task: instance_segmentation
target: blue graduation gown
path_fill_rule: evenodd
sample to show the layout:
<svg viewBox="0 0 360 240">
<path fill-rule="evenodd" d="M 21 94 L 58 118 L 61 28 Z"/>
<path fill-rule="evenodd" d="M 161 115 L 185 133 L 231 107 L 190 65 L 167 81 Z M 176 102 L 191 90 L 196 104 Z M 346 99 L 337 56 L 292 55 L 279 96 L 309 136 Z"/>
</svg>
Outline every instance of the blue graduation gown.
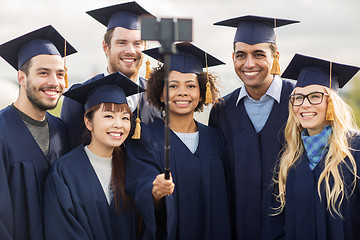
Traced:
<svg viewBox="0 0 360 240">
<path fill-rule="evenodd" d="M 45 156 L 21 118 L 15 110 L 9 106 L 0 111 L 0 198 L 0 240 L 15 239 L 26 239 L 39 240 L 44 239 L 43 234 L 43 185 L 49 168 L 54 161 L 62 155 L 66 153 L 68 149 L 67 138 L 65 128 L 61 121 L 47 112 L 46 115 L 48 121 L 50 137 L 49 155 Z"/>
<path fill-rule="evenodd" d="M 94 170 L 87 156 L 83 146 L 78 146 L 77 148 L 62 157 L 56 161 L 50 171 L 44 187 L 45 235 L 47 239 L 55 240 L 88 239 L 106 240 L 119 239 L 133 240 L 137 239 L 138 223 L 138 218 L 135 212 L 134 208 L 127 209 L 121 212 L 120 215 L 116 214 L 113 200 L 109 206 L 102 187 Z"/>
<path fill-rule="evenodd" d="M 326 198 L 324 188 L 321 190 L 322 202 L 318 194 L 318 180 L 324 168 L 324 159 L 322 159 L 312 172 L 305 152 L 298 161 L 289 171 L 286 186 L 286 203 L 285 208 L 280 215 L 273 216 L 267 215 L 264 221 L 264 225 L 261 239 L 286 239 L 291 240 L 295 239 L 318 240 L 351 240 L 360 239 L 360 230 L 359 226 L 360 220 L 360 182 L 357 178 L 355 192 L 348 198 L 345 197 L 340 208 L 340 212 L 344 218 L 343 219 L 334 213 L 333 217 L 327 209 Z M 351 193 L 352 187 L 353 175 L 346 166 L 343 165 L 339 168 L 343 171 L 347 193 Z M 358 169 L 357 174 L 359 177 L 360 157 L 360 137 L 356 137 L 353 147 L 358 151 L 352 151 Z M 270 207 L 275 207 L 280 205 L 271 197 L 270 205 L 268 209 L 269 213 L 273 213 Z M 346 158 L 347 165 L 351 166 L 348 158 Z"/>
<path fill-rule="evenodd" d="M 266 208 L 265 193 L 271 182 L 273 169 L 279 153 L 282 148 L 284 140 L 283 131 L 288 115 L 288 106 L 289 102 L 288 97 L 291 93 L 294 87 L 293 83 L 283 80 L 280 102 L 274 101 L 273 107 L 265 125 L 259 133 L 256 132 L 246 111 L 242 100 L 236 105 L 240 90 L 239 88 L 223 98 L 223 101 L 213 107 L 210 114 L 209 125 L 220 129 L 224 137 L 226 150 L 228 156 L 227 171 L 230 187 L 230 198 L 232 213 L 232 222 L 235 239 L 248 240 L 258 239 L 261 227 L 262 218 L 266 213 Z"/>
<path fill-rule="evenodd" d="M 83 116 L 85 112 L 83 105 L 69 98 L 64 96 L 63 105 L 62 104 L 61 114 L 60 118 L 64 123 L 67 129 L 68 134 L 70 143 L 70 147 L 72 150 L 83 143 L 82 138 L 85 128 Z M 146 99 L 144 92 L 140 93 L 140 94 L 140 101 L 139 105 L 140 109 L 139 112 L 140 118 L 143 123 L 147 123 L 152 122 L 156 119 L 162 119 L 162 113 L 154 107 L 150 105 Z M 145 89 L 146 89 L 147 80 L 140 77 L 139 80 L 139 85 Z M 104 74 L 99 74 L 86 81 L 87 82 L 96 80 L 104 77 Z M 74 84 L 70 89 L 75 88 L 82 84 Z M 135 119 L 137 115 L 137 108 L 133 113 Z"/>
<path fill-rule="evenodd" d="M 194 155 L 174 133 L 170 130 L 170 142 L 171 146 L 170 157 L 171 172 L 175 185 L 175 189 L 172 195 L 165 197 L 166 212 L 159 222 L 165 222 L 167 226 L 167 239 L 179 239 L 183 240 L 200 239 L 231 239 L 230 230 L 229 210 L 225 176 L 223 164 L 225 155 L 220 136 L 216 129 L 197 123 L 199 131 L 199 145 Z M 140 140 L 129 139 L 126 143 L 128 157 L 127 168 L 127 180 L 126 184 L 129 194 L 134 197 L 136 205 L 144 220 L 147 229 L 155 239 L 156 229 L 164 226 L 157 226 L 152 193 L 152 183 L 157 175 L 164 172 L 164 122 L 160 120 L 147 125 L 142 125 L 142 135 Z"/>
</svg>

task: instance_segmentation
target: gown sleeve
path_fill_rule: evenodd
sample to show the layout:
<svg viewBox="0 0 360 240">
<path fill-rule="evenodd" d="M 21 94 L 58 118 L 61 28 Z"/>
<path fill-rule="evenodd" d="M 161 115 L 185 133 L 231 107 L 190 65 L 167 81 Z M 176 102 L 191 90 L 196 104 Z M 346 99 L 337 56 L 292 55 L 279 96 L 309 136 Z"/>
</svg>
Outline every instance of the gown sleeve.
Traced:
<svg viewBox="0 0 360 240">
<path fill-rule="evenodd" d="M 157 223 L 162 222 L 167 222 L 162 219 L 160 219 L 158 214 L 155 215 L 155 210 L 152 193 L 153 182 L 157 175 L 161 173 L 162 171 L 160 166 L 158 157 L 156 155 L 155 151 L 149 141 L 144 139 L 143 134 L 141 140 L 134 140 L 130 139 L 126 144 L 127 159 L 126 182 L 126 188 L 131 197 L 132 196 L 135 201 L 137 208 L 143 217 L 146 228 L 155 240 L 156 238 L 156 230 L 162 226 L 157 226 Z M 157 213 L 160 210 L 156 209 Z"/>
<path fill-rule="evenodd" d="M 12 207 L 11 196 L 8 182 L 7 173 L 8 169 L 6 165 L 8 161 L 6 154 L 6 149 L 2 140 L 0 138 L 0 194 L 0 239 L 4 240 L 13 239 L 13 220 Z"/>
<path fill-rule="evenodd" d="M 75 207 L 73 203 L 69 189 L 59 173 L 55 171 L 51 171 L 45 183 L 44 190 L 44 214 L 45 238 L 48 239 L 57 240 L 57 239 L 61 240 L 65 239 L 69 240 L 76 239 L 81 239 L 83 240 L 90 239 L 86 230 L 77 219 L 78 216 L 75 216 Z"/>
</svg>

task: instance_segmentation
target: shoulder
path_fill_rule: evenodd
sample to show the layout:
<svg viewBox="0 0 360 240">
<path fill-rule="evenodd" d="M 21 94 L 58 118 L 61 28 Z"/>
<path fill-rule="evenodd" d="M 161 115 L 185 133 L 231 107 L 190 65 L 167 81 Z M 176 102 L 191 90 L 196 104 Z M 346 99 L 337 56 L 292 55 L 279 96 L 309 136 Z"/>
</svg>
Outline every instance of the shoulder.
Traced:
<svg viewBox="0 0 360 240">
<path fill-rule="evenodd" d="M 85 149 L 84 151 L 84 146 L 80 145 L 73 150 L 67 153 L 61 157 L 56 160 L 53 165 L 53 168 L 61 171 L 61 169 L 76 168 L 77 162 L 85 156 L 86 156 Z"/>
<path fill-rule="evenodd" d="M 213 106 L 212 111 L 215 111 L 220 110 L 226 107 L 227 106 L 236 106 L 236 102 L 238 98 L 241 88 L 241 86 L 230 93 L 219 99 L 219 102 Z"/>
<path fill-rule="evenodd" d="M 283 92 L 285 90 L 287 92 L 292 92 L 293 88 L 294 90 L 295 85 L 296 84 L 292 81 L 284 79 L 282 79 L 283 88 Z"/>
</svg>

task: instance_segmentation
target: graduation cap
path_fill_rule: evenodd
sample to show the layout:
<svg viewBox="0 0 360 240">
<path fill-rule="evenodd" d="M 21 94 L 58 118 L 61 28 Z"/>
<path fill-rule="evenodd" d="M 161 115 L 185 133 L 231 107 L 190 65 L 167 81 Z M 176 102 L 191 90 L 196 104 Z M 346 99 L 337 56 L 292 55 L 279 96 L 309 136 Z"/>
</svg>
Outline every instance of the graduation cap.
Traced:
<svg viewBox="0 0 360 240">
<path fill-rule="evenodd" d="M 180 43 L 176 44 L 177 54 L 171 55 L 170 66 L 170 71 L 174 70 L 183 73 L 191 73 L 200 74 L 205 67 L 208 75 L 208 67 L 220 65 L 225 63 L 207 53 L 201 49 L 190 43 L 185 43 Z M 164 56 L 160 52 L 160 48 L 155 48 L 143 51 L 146 54 L 161 62 L 165 61 L 164 60 Z M 205 103 L 212 103 L 212 98 L 209 80 L 206 86 L 206 96 Z"/>
<path fill-rule="evenodd" d="M 294 23 L 299 23 L 299 21 L 293 20 L 281 19 L 265 17 L 249 15 L 245 15 L 247 16 L 243 16 L 222 21 L 213 24 L 215 25 L 228 26 L 237 28 L 237 30 L 234 38 L 234 42 L 242 42 L 250 45 L 254 45 L 260 43 L 274 43 L 277 49 L 276 42 L 276 37 L 275 33 L 274 28 Z M 273 65 L 271 70 L 271 74 L 276 75 L 281 75 L 279 61 L 278 63 L 279 55 L 276 51 L 273 55 L 274 60 Z"/>
<path fill-rule="evenodd" d="M 178 53 L 171 55 L 170 71 L 173 70 L 178 71 L 182 73 L 193 73 L 198 74 L 203 72 L 203 68 L 208 67 L 220 65 L 225 63 L 207 53 L 201 49 L 190 43 L 179 43 L 175 45 Z M 165 61 L 164 60 L 164 56 L 160 52 L 160 48 L 153 48 L 142 52 L 146 54 L 161 62 Z"/>
<path fill-rule="evenodd" d="M 91 16 L 101 23 L 106 26 L 108 30 L 115 27 L 121 27 L 132 30 L 140 30 L 140 26 L 139 17 L 141 15 L 149 15 L 153 16 L 147 11 L 134 1 L 133 2 L 129 2 L 115 5 L 93 10 L 86 12 Z"/>
<path fill-rule="evenodd" d="M 44 27 L 26 34 L 14 39 L 0 45 L 0 55 L 12 66 L 18 71 L 24 63 L 28 60 L 35 56 L 43 54 L 50 55 L 59 55 L 65 58 L 65 47 L 66 49 L 66 56 L 78 52 L 50 25 Z"/>
<path fill-rule="evenodd" d="M 325 86 L 332 89 L 336 90 L 343 87 L 360 69 L 359 67 L 353 66 L 332 62 L 325 60 L 299 54 L 295 54 L 294 56 L 282 75 L 283 78 L 298 80 L 295 87 L 303 87 L 314 84 L 319 85 Z M 331 84 L 330 81 L 330 68 L 332 68 L 331 71 Z"/>
<path fill-rule="evenodd" d="M 311 85 L 320 85 L 336 90 L 343 87 L 360 69 L 359 67 L 342 64 L 303 55 L 296 54 L 293 58 L 282 75 L 283 78 L 285 78 L 297 80 L 295 87 L 305 87 Z M 329 93 L 327 113 L 326 116 L 326 120 L 333 120 L 333 105 L 331 96 Z"/>
<path fill-rule="evenodd" d="M 98 104 L 103 103 L 114 103 L 118 104 L 127 103 L 126 97 L 137 93 L 145 91 L 145 90 L 136 84 L 120 72 L 116 72 L 114 73 L 102 78 L 98 78 L 92 81 L 88 81 L 74 88 L 67 91 L 63 95 L 72 99 L 84 105 L 85 111 Z"/>
<path fill-rule="evenodd" d="M 276 43 L 275 38 L 274 28 L 279 27 L 286 25 L 295 23 L 299 23 L 299 21 L 293 20 L 281 19 L 265 17 L 249 15 L 245 15 L 247 16 L 243 16 L 213 23 L 216 25 L 233 27 L 237 28 L 237 30 L 234 38 L 234 42 L 243 42 L 247 44 L 252 45 L 260 43 Z"/>
</svg>

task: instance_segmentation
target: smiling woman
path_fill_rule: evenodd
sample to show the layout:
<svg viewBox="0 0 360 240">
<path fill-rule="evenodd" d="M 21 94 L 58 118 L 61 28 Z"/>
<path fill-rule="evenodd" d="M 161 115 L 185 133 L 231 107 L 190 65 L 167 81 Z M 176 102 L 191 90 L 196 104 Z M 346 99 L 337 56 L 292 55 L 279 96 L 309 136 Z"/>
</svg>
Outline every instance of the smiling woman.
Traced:
<svg viewBox="0 0 360 240">
<path fill-rule="evenodd" d="M 171 173 L 169 181 L 164 178 L 164 120 L 159 120 L 142 127 L 142 136 L 140 140 L 130 140 L 127 144 L 127 151 L 128 157 L 126 186 L 129 193 L 135 200 L 136 205 L 145 221 L 146 228 L 151 234 L 154 239 L 231 239 L 229 209 L 224 165 L 225 153 L 221 137 L 217 130 L 206 126 L 194 120 L 194 112 L 202 110 L 203 106 L 217 101 L 218 95 L 214 76 L 203 71 L 207 64 L 211 66 L 222 64 L 222 62 L 191 44 L 182 43 L 176 45 L 178 53 L 171 56 L 171 63 L 169 77 L 169 116 L 164 116 L 170 118 L 170 161 Z M 158 66 L 153 72 L 148 80 L 147 95 L 149 102 L 160 110 L 164 109 L 165 103 L 164 70 L 162 66 Z M 158 48 L 144 51 L 148 55 L 156 59 L 164 59 Z"/>
<path fill-rule="evenodd" d="M 66 96 L 84 105 L 85 109 L 84 119 L 89 145 L 81 145 L 55 162 L 46 181 L 45 188 L 45 234 L 48 239 L 118 239 L 122 238 L 129 239 L 138 239 L 142 234 L 140 220 L 137 215 L 133 201 L 125 190 L 125 170 L 126 160 L 123 143 L 130 134 L 132 114 L 125 97 L 139 92 L 139 87 L 124 75 L 117 72 L 106 77 L 99 75 L 80 85 L 72 88 L 65 93 Z"/>
<path fill-rule="evenodd" d="M 318 239 L 322 240 L 331 239 L 359 239 L 360 235 L 356 229 L 360 218 L 360 183 L 359 179 L 360 155 L 360 135 L 350 108 L 337 93 L 337 89 L 342 87 L 358 72 L 360 68 L 336 63 L 296 54 L 284 73 L 283 77 L 297 80 L 296 86 L 290 98 L 289 115 L 285 130 L 286 146 L 281 156 L 279 165 L 276 169 L 273 188 L 271 193 L 272 199 L 262 232 L 262 239 Z"/>
</svg>

